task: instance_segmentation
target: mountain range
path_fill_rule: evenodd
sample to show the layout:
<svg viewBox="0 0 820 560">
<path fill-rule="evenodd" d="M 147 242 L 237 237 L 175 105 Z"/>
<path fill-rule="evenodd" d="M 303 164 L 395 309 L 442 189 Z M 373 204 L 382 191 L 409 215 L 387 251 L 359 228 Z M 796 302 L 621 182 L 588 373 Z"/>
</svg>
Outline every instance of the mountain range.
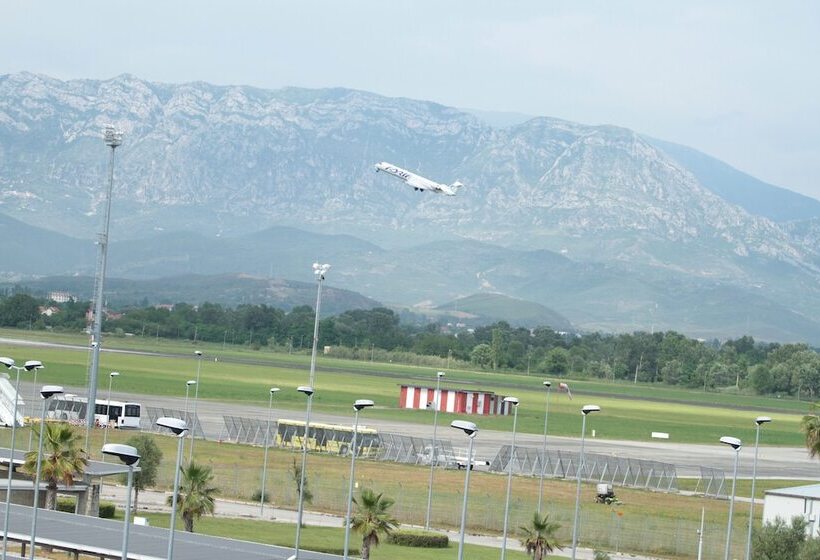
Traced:
<svg viewBox="0 0 820 560">
<path fill-rule="evenodd" d="M 102 126 L 111 122 L 124 132 L 123 144 L 116 152 L 109 275 L 136 280 L 188 274 L 243 273 L 298 280 L 309 278 L 309 263 L 317 259 L 335 264 L 328 282 L 396 306 L 432 307 L 478 293 L 501 293 L 548 307 L 580 328 L 609 330 L 675 328 L 700 336 L 735 336 L 747 333 L 766 339 L 819 341 L 820 201 L 762 182 L 700 152 L 611 125 L 591 126 L 543 116 L 508 126 L 495 126 L 468 112 L 432 103 L 343 89 L 262 89 L 201 83 L 159 84 L 124 75 L 108 80 L 61 80 L 25 73 L 0 76 L 0 206 L 3 240 L 0 268 L 6 276 L 94 273 L 94 247 L 88 242 L 100 228 L 108 153 L 100 138 Z M 461 181 L 467 185 L 455 198 L 419 193 L 372 170 L 373 163 L 384 159 L 443 182 Z"/>
</svg>

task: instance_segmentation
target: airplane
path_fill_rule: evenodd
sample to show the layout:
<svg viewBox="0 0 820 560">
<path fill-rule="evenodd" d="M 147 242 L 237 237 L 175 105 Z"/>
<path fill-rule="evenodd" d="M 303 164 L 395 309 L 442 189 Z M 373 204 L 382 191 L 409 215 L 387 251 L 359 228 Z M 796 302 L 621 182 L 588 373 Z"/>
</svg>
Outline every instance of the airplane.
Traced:
<svg viewBox="0 0 820 560">
<path fill-rule="evenodd" d="M 463 186 L 460 182 L 456 181 L 450 185 L 439 183 L 413 173 L 387 162 L 382 162 L 375 165 L 375 172 L 383 171 L 402 180 L 416 191 L 420 192 L 428 190 L 439 194 L 443 194 L 449 196 L 455 196 L 459 188 Z"/>
</svg>

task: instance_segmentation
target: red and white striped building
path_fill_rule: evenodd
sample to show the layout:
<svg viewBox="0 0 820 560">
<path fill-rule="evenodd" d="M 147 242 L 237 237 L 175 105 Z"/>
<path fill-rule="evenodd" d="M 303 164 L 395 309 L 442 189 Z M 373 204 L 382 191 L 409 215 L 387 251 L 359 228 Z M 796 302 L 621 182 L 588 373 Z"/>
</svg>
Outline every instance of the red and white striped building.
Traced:
<svg viewBox="0 0 820 560">
<path fill-rule="evenodd" d="M 436 395 L 435 388 L 418 386 L 402 385 L 399 403 L 399 408 L 418 409 L 432 409 L 437 405 L 439 411 L 461 414 L 492 415 L 506 415 L 511 413 L 513 405 L 503 402 L 504 396 L 487 391 L 478 391 L 458 389 L 440 389 L 440 395 Z"/>
</svg>

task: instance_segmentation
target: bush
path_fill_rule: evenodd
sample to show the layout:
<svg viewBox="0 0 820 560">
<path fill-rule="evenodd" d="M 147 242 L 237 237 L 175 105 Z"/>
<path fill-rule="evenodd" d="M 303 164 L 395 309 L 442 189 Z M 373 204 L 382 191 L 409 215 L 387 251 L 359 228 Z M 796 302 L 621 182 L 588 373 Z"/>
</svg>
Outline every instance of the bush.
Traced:
<svg viewBox="0 0 820 560">
<path fill-rule="evenodd" d="M 421 531 L 399 530 L 389 534 L 387 538 L 387 543 L 403 546 L 426 548 L 446 548 L 450 545 L 448 536 L 437 533 Z"/>
<path fill-rule="evenodd" d="M 99 517 L 106 519 L 111 519 L 115 517 L 116 511 L 116 507 L 114 503 L 108 502 L 101 502 L 99 506 Z"/>
<path fill-rule="evenodd" d="M 259 503 L 262 498 L 262 490 L 258 489 L 252 493 L 251 497 L 251 501 Z M 264 503 L 270 503 L 270 492 L 266 490 L 264 498 Z"/>
<path fill-rule="evenodd" d="M 72 498 L 58 498 L 56 505 L 56 510 L 62 512 L 75 513 L 76 507 L 76 499 Z"/>
</svg>

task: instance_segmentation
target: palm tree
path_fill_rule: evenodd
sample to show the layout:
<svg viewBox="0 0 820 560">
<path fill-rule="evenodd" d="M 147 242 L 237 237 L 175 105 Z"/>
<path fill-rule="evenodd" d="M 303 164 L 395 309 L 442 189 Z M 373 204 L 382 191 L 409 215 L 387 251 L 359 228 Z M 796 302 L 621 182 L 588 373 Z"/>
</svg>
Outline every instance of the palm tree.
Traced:
<svg viewBox="0 0 820 560">
<path fill-rule="evenodd" d="M 40 430 L 44 428 L 43 438 L 43 456 L 40 472 L 40 479 L 47 483 L 46 500 L 46 509 L 56 510 L 56 500 L 58 484 L 72 486 L 76 478 L 81 477 L 88 463 L 86 452 L 80 448 L 80 442 L 81 436 L 67 423 L 40 423 L 34 430 L 39 435 Z M 32 475 L 36 475 L 37 463 L 37 450 L 26 453 L 22 470 Z"/>
<path fill-rule="evenodd" d="M 527 553 L 532 555 L 533 560 L 542 560 L 546 554 L 561 549 L 555 536 L 555 532 L 562 526 L 558 523 L 549 521 L 549 514 L 542 517 L 539 512 L 535 512 L 532 520 L 529 526 L 519 528 L 525 536 L 520 540 Z"/>
<path fill-rule="evenodd" d="M 361 560 L 369 560 L 371 547 L 380 545 L 380 535 L 390 533 L 398 526 L 399 522 L 386 511 L 394 504 L 394 499 L 377 494 L 367 487 L 361 490 L 360 500 L 352 499 L 357 506 L 358 510 L 353 516 L 351 522 L 351 527 L 362 535 Z"/>
<path fill-rule="evenodd" d="M 814 457 L 820 455 L 820 416 L 817 412 L 817 406 L 815 403 L 812 414 L 804 416 L 801 422 L 801 429 L 805 435 L 805 444 L 811 456 Z"/>
<path fill-rule="evenodd" d="M 182 477 L 177 504 L 178 510 L 182 517 L 184 523 L 184 527 L 187 532 L 194 532 L 194 521 L 206 513 L 213 514 L 215 507 L 214 496 L 219 492 L 218 488 L 209 486 L 214 479 L 211 467 L 198 464 L 192 461 L 185 467 L 180 467 Z M 169 506 L 172 502 L 172 495 L 166 500 Z"/>
</svg>

